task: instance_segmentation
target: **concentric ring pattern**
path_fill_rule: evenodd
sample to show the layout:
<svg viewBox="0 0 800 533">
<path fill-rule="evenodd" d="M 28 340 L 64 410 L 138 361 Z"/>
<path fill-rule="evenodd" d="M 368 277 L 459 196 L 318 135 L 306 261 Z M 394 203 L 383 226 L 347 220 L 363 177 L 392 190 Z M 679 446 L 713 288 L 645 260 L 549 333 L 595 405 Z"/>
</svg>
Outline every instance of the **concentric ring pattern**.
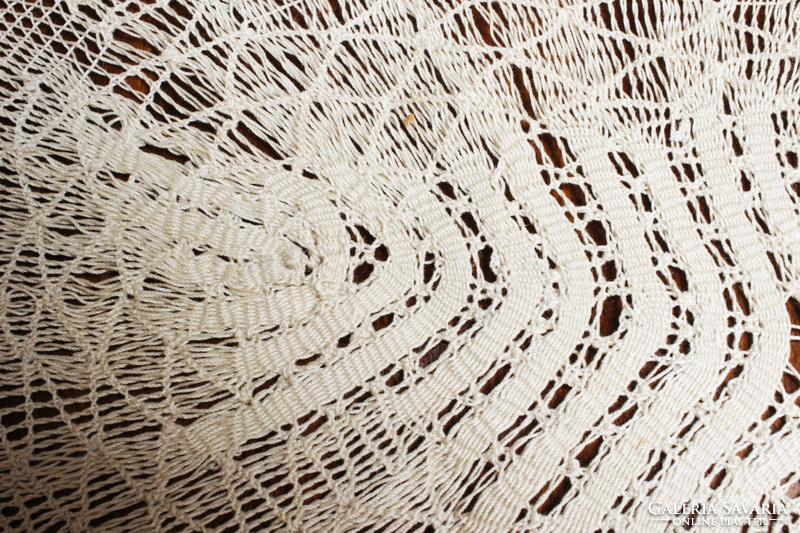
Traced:
<svg viewBox="0 0 800 533">
<path fill-rule="evenodd" d="M 769 506 L 775 532 L 800 529 L 800 5 L 793 1 L 531 2 L 166 0 L 3 2 L 0 23 L 0 437 L 0 528 L 11 531 L 202 531 L 395 532 L 652 531 L 673 529 L 672 516 L 657 509 L 684 504 Z"/>
</svg>

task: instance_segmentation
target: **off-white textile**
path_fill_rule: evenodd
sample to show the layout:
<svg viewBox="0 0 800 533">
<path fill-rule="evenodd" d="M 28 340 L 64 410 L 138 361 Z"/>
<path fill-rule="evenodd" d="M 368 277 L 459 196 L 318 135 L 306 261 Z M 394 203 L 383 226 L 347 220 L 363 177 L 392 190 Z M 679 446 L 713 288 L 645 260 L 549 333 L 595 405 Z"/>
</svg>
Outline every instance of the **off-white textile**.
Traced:
<svg viewBox="0 0 800 533">
<path fill-rule="evenodd" d="M 676 505 L 767 505 L 775 531 L 800 531 L 800 31 L 798 1 L 503 1 L 499 2 L 183 0 L 37 1 L 0 3 L 0 528 L 9 531 L 575 532 L 671 530 Z"/>
</svg>

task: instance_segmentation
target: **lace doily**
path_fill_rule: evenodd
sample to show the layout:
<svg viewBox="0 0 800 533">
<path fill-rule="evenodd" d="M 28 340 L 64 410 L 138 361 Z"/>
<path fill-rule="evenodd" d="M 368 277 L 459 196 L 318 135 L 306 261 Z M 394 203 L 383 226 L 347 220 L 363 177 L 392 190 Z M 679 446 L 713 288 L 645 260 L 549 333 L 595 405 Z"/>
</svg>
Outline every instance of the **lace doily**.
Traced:
<svg viewBox="0 0 800 533">
<path fill-rule="evenodd" d="M 0 35 L 0 528 L 10 531 L 526 532 L 633 532 L 700 529 L 715 519 L 765 520 L 776 532 L 800 529 L 800 6 L 796 1 L 447 2 L 441 1 L 42 0 L 1 3 Z"/>
</svg>

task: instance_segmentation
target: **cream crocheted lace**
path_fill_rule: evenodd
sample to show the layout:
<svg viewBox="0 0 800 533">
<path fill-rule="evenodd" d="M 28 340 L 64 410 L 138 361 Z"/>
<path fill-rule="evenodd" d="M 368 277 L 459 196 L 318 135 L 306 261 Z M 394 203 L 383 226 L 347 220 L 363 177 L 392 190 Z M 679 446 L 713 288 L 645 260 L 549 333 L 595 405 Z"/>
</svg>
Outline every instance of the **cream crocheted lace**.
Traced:
<svg viewBox="0 0 800 533">
<path fill-rule="evenodd" d="M 454 2 L 429 0 L 322 1 L 216 0 L 5 0 L 0 9 L 0 528 L 8 531 L 511 532 L 699 531 L 733 518 L 755 530 L 800 531 L 800 6 L 797 1 L 548 1 Z"/>
</svg>

